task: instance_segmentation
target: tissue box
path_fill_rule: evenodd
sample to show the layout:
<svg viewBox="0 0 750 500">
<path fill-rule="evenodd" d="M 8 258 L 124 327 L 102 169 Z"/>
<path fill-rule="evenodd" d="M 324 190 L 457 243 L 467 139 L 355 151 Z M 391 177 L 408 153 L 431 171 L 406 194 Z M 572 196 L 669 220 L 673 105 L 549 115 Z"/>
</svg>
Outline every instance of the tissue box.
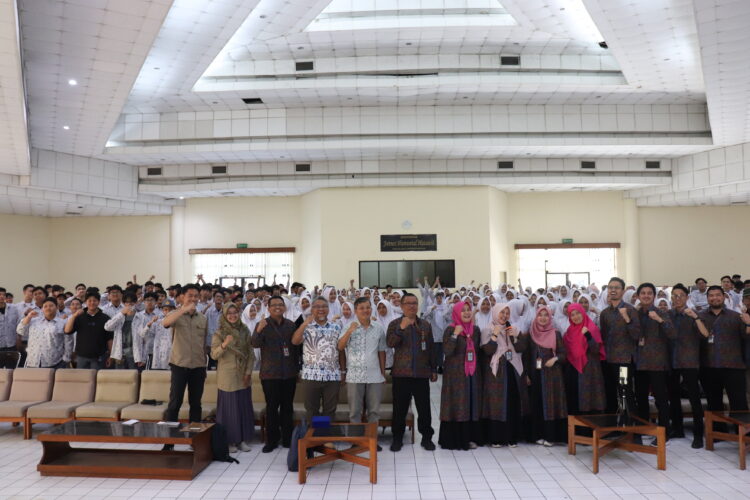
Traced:
<svg viewBox="0 0 750 500">
<path fill-rule="evenodd" d="M 312 428 L 327 428 L 331 426 L 331 421 L 330 417 L 326 416 L 312 416 Z"/>
</svg>

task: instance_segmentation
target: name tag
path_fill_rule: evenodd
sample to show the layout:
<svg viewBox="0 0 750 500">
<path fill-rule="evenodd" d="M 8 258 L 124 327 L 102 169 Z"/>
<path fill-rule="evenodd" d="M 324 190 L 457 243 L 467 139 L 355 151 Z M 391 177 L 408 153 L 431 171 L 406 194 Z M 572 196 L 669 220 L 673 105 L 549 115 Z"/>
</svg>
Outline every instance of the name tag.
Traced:
<svg viewBox="0 0 750 500">
<path fill-rule="evenodd" d="M 469 362 L 473 362 L 474 360 L 474 353 L 470 351 L 468 352 L 467 353 L 467 361 Z"/>
<path fill-rule="evenodd" d="M 541 370 L 542 368 L 542 360 L 541 358 L 537 358 L 536 361 L 536 368 L 537 370 Z"/>
<path fill-rule="evenodd" d="M 511 360 L 513 355 L 513 352 L 511 350 L 507 350 L 505 353 L 505 357 L 507 360 Z"/>
<path fill-rule="evenodd" d="M 709 344 L 713 344 L 714 342 L 714 335 L 712 334 L 710 334 L 707 340 L 707 341 Z"/>
<path fill-rule="evenodd" d="M 638 345 L 642 347 L 645 346 L 645 337 L 641 337 L 639 340 Z"/>
<path fill-rule="evenodd" d="M 425 340 L 422 340 L 421 343 L 421 349 L 422 351 L 426 351 L 427 349 L 427 344 Z"/>
<path fill-rule="evenodd" d="M 289 357 L 290 355 L 290 351 L 288 347 L 286 346 L 284 346 L 282 350 L 283 350 L 283 356 L 285 357 Z"/>
</svg>

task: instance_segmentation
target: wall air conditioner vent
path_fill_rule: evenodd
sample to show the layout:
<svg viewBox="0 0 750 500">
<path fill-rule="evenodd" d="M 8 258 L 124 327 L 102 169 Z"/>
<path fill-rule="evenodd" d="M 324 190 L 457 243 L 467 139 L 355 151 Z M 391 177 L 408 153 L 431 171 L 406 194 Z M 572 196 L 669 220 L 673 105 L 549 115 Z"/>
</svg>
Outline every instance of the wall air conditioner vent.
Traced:
<svg viewBox="0 0 750 500">
<path fill-rule="evenodd" d="M 648 169 L 660 169 L 660 161 L 646 161 L 645 164 L 645 168 Z"/>
<path fill-rule="evenodd" d="M 514 165 L 513 161 L 498 161 L 497 164 L 497 168 L 500 169 L 513 169 Z"/>
<path fill-rule="evenodd" d="M 157 176 L 162 175 L 162 168 L 160 167 L 148 167 L 147 170 L 147 175 L 150 176 Z"/>
<path fill-rule="evenodd" d="M 501 56 L 500 61 L 502 66 L 519 66 L 520 64 L 520 56 Z"/>
<path fill-rule="evenodd" d="M 310 71 L 314 70 L 314 62 L 312 61 L 305 61 L 303 62 L 296 62 L 295 65 L 295 70 L 298 71 Z"/>
<path fill-rule="evenodd" d="M 296 164 L 295 167 L 295 171 L 298 172 L 311 172 L 311 164 Z"/>
<path fill-rule="evenodd" d="M 250 105 L 255 104 L 263 104 L 263 102 L 261 98 L 243 98 L 242 101 L 246 104 Z"/>
<path fill-rule="evenodd" d="M 227 169 L 226 165 L 222 165 L 224 166 L 212 166 L 212 174 L 215 175 L 227 174 Z"/>
<path fill-rule="evenodd" d="M 593 161 L 581 161 L 580 166 L 583 169 L 595 169 L 597 164 Z"/>
</svg>

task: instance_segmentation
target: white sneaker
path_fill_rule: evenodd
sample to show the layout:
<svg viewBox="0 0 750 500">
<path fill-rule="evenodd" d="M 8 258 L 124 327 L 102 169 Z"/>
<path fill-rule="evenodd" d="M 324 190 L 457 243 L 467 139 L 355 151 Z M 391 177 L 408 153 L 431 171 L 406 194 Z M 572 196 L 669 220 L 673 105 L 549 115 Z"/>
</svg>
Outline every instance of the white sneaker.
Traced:
<svg viewBox="0 0 750 500">
<path fill-rule="evenodd" d="M 517 443 L 512 443 L 508 445 L 510 448 L 516 448 L 518 446 Z"/>
<path fill-rule="evenodd" d="M 504 446 L 501 444 L 491 444 L 491 448 L 501 448 Z"/>
<path fill-rule="evenodd" d="M 542 443 L 544 447 L 552 447 L 553 445 L 554 444 L 546 440 L 543 440 L 543 443 Z"/>
<path fill-rule="evenodd" d="M 475 449 L 477 448 L 477 444 L 474 442 L 469 442 L 469 449 Z"/>
<path fill-rule="evenodd" d="M 228 449 L 229 449 L 229 453 L 236 453 L 238 450 L 237 446 L 233 445 L 234 444 L 229 444 Z"/>
<path fill-rule="evenodd" d="M 544 439 L 538 439 L 536 442 L 536 444 L 540 445 L 544 445 L 545 441 Z"/>
<path fill-rule="evenodd" d="M 251 451 L 251 447 L 245 442 L 241 442 L 239 445 L 239 450 L 243 452 L 247 452 Z"/>
</svg>

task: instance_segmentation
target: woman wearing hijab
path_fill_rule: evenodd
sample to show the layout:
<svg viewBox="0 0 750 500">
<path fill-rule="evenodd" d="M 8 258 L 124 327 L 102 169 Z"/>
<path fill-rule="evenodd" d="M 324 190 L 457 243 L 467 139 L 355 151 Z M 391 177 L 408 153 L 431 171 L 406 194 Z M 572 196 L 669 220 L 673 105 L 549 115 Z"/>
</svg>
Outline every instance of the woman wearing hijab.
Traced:
<svg viewBox="0 0 750 500">
<path fill-rule="evenodd" d="M 510 323 L 510 309 L 507 303 L 496 305 L 492 310 L 492 323 L 481 332 L 481 347 L 484 354 L 482 378 L 483 382 L 481 418 L 486 421 L 486 439 L 495 449 L 507 444 L 514 448 L 522 435 L 521 418 L 528 406 L 528 393 L 521 354 L 525 343 L 518 340 L 519 330 Z"/>
<path fill-rule="evenodd" d="M 255 360 L 254 353 L 250 343 L 250 333 L 246 325 L 241 321 L 238 307 L 233 303 L 227 303 L 223 308 L 219 323 L 219 328 L 212 336 L 211 357 L 218 361 L 217 370 L 217 380 L 218 392 L 216 421 L 226 429 L 230 452 L 236 452 L 238 448 L 244 452 L 249 451 L 254 432 L 254 416 L 250 383 Z"/>
<path fill-rule="evenodd" d="M 532 439 L 538 444 L 549 447 L 555 442 L 565 442 L 567 411 L 563 371 L 562 366 L 566 360 L 565 349 L 561 334 L 555 330 L 550 309 L 545 306 L 540 306 L 531 324 L 529 336 L 529 347 L 525 353 L 527 372 L 531 380 L 530 392 L 532 421 Z"/>
<path fill-rule="evenodd" d="M 570 325 L 563 338 L 566 351 L 567 363 L 565 370 L 566 391 L 569 414 L 579 414 L 604 411 L 606 404 L 604 382 L 601 365 L 601 360 L 605 360 L 605 351 L 600 332 L 598 328 L 587 314 L 580 304 L 571 304 L 568 308 L 569 321 Z"/>
<path fill-rule="evenodd" d="M 492 320 L 491 309 L 492 306 L 490 302 L 489 297 L 484 297 L 480 299 L 479 306 L 474 311 L 475 319 L 474 317 L 474 322 L 481 332 L 481 330 L 486 327 L 490 324 Z"/>
<path fill-rule="evenodd" d="M 451 324 L 445 329 L 442 344 L 445 357 L 443 378 L 441 394 L 439 444 L 443 449 L 458 450 L 467 450 L 475 448 L 483 443 L 479 417 L 481 406 L 481 373 L 478 358 L 481 335 L 480 329 L 475 325 L 471 306 L 464 301 L 453 306 Z"/>
</svg>

